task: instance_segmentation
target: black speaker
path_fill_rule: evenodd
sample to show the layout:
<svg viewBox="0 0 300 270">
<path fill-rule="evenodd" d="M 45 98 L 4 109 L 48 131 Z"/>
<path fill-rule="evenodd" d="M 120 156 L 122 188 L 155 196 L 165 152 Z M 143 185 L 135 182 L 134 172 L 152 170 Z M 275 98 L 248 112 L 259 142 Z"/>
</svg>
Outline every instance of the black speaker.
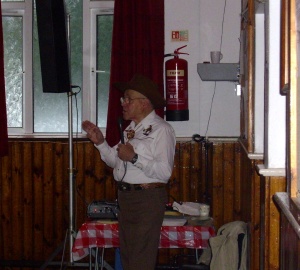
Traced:
<svg viewBox="0 0 300 270">
<path fill-rule="evenodd" d="M 39 41 L 40 57 L 42 78 L 43 92 L 50 93 L 58 93 L 69 92 L 71 87 L 70 81 L 69 48 L 67 32 L 67 26 L 66 22 L 67 20 L 64 0 L 36 0 L 36 6 L 37 24 Z"/>
</svg>

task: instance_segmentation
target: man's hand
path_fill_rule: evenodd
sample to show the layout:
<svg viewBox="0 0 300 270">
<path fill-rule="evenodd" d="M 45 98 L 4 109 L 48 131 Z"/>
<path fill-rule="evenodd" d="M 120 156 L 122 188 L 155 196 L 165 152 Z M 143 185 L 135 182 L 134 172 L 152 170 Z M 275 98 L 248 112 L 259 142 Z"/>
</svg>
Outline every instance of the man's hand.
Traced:
<svg viewBox="0 0 300 270">
<path fill-rule="evenodd" d="M 94 144 L 98 145 L 103 143 L 104 142 L 104 138 L 103 134 L 99 128 L 91 122 L 89 121 L 83 121 L 82 126 L 83 130 L 86 131 L 87 135 L 87 136 Z"/>
<path fill-rule="evenodd" d="M 131 161 L 133 158 L 135 154 L 133 147 L 130 143 L 125 143 L 127 144 L 119 144 L 117 149 L 118 153 L 118 156 L 121 160 L 126 161 Z"/>
</svg>

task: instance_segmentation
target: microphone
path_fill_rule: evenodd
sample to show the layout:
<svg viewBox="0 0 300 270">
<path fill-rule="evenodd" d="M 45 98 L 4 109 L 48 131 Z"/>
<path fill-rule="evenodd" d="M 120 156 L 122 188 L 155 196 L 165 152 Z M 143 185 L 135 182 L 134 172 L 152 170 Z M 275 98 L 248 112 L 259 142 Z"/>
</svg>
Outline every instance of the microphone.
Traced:
<svg viewBox="0 0 300 270">
<path fill-rule="evenodd" d="M 124 137 L 122 125 L 123 124 L 123 120 L 120 116 L 118 119 L 118 123 L 119 131 L 122 145 L 123 144 L 125 144 L 124 141 Z"/>
</svg>

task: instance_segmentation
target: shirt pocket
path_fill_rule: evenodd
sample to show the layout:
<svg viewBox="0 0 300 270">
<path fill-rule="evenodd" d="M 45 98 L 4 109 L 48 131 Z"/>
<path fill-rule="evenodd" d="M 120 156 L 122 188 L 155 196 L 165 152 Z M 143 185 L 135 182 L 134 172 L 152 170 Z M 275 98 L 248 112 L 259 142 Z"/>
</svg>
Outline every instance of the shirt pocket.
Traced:
<svg viewBox="0 0 300 270">
<path fill-rule="evenodd" d="M 151 160 L 154 158 L 154 154 L 153 143 L 154 139 L 149 137 L 148 137 L 144 139 L 134 139 L 131 144 L 133 145 L 134 149 L 134 150 L 137 154 L 142 156 L 146 158 Z"/>
</svg>

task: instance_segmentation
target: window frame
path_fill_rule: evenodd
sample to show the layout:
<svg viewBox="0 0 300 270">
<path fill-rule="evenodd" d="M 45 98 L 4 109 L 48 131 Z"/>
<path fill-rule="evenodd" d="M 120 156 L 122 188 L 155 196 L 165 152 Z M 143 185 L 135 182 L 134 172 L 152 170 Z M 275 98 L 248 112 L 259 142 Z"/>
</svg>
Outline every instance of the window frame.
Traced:
<svg viewBox="0 0 300 270">
<path fill-rule="evenodd" d="M 33 33 L 33 0 L 25 0 L 22 2 L 1 2 L 2 10 L 2 16 L 7 15 L 12 16 L 12 14 L 21 15 L 23 16 L 23 53 L 23 68 L 23 128 L 8 128 L 8 134 L 10 138 L 17 137 L 59 138 L 69 136 L 65 132 L 59 133 L 34 133 L 33 104 L 34 103 L 33 98 L 33 43 L 32 39 Z M 83 42 L 82 46 L 83 50 L 82 85 L 82 109 L 82 120 L 89 120 L 95 123 L 97 118 L 96 85 L 96 77 L 94 72 L 96 65 L 96 34 L 96 15 L 107 14 L 107 10 L 113 15 L 114 2 L 113 0 L 103 1 L 93 1 L 83 1 L 82 5 L 83 19 Z M 82 131 L 78 131 L 77 137 L 85 137 Z M 101 128 L 104 134 L 106 134 L 106 128 Z"/>
<path fill-rule="evenodd" d="M 83 67 L 83 85 L 85 85 L 87 89 L 95 89 L 95 91 L 84 91 L 82 95 L 83 104 L 86 104 L 86 106 L 83 105 L 82 118 L 84 120 L 89 120 L 96 123 L 97 119 L 96 78 L 96 73 L 94 72 L 96 69 L 96 47 L 97 15 L 108 14 L 106 11 L 113 12 L 114 5 L 114 1 L 92 1 L 84 3 L 83 8 L 83 19 L 89 17 L 89 19 L 84 20 L 83 31 L 84 29 L 83 38 L 83 48 L 89 48 L 89 52 L 83 55 L 83 63 L 87 63 Z M 101 128 L 104 135 L 106 135 L 106 128 Z M 90 107 L 90 110 L 85 109 Z"/>
<path fill-rule="evenodd" d="M 8 128 L 8 135 L 20 135 L 33 134 L 33 89 L 32 58 L 32 37 L 33 33 L 32 28 L 33 3 L 32 0 L 27 0 L 23 2 L 1 2 L 2 16 L 23 16 L 23 99 L 22 103 L 23 115 L 23 126 L 20 128 Z"/>
</svg>

